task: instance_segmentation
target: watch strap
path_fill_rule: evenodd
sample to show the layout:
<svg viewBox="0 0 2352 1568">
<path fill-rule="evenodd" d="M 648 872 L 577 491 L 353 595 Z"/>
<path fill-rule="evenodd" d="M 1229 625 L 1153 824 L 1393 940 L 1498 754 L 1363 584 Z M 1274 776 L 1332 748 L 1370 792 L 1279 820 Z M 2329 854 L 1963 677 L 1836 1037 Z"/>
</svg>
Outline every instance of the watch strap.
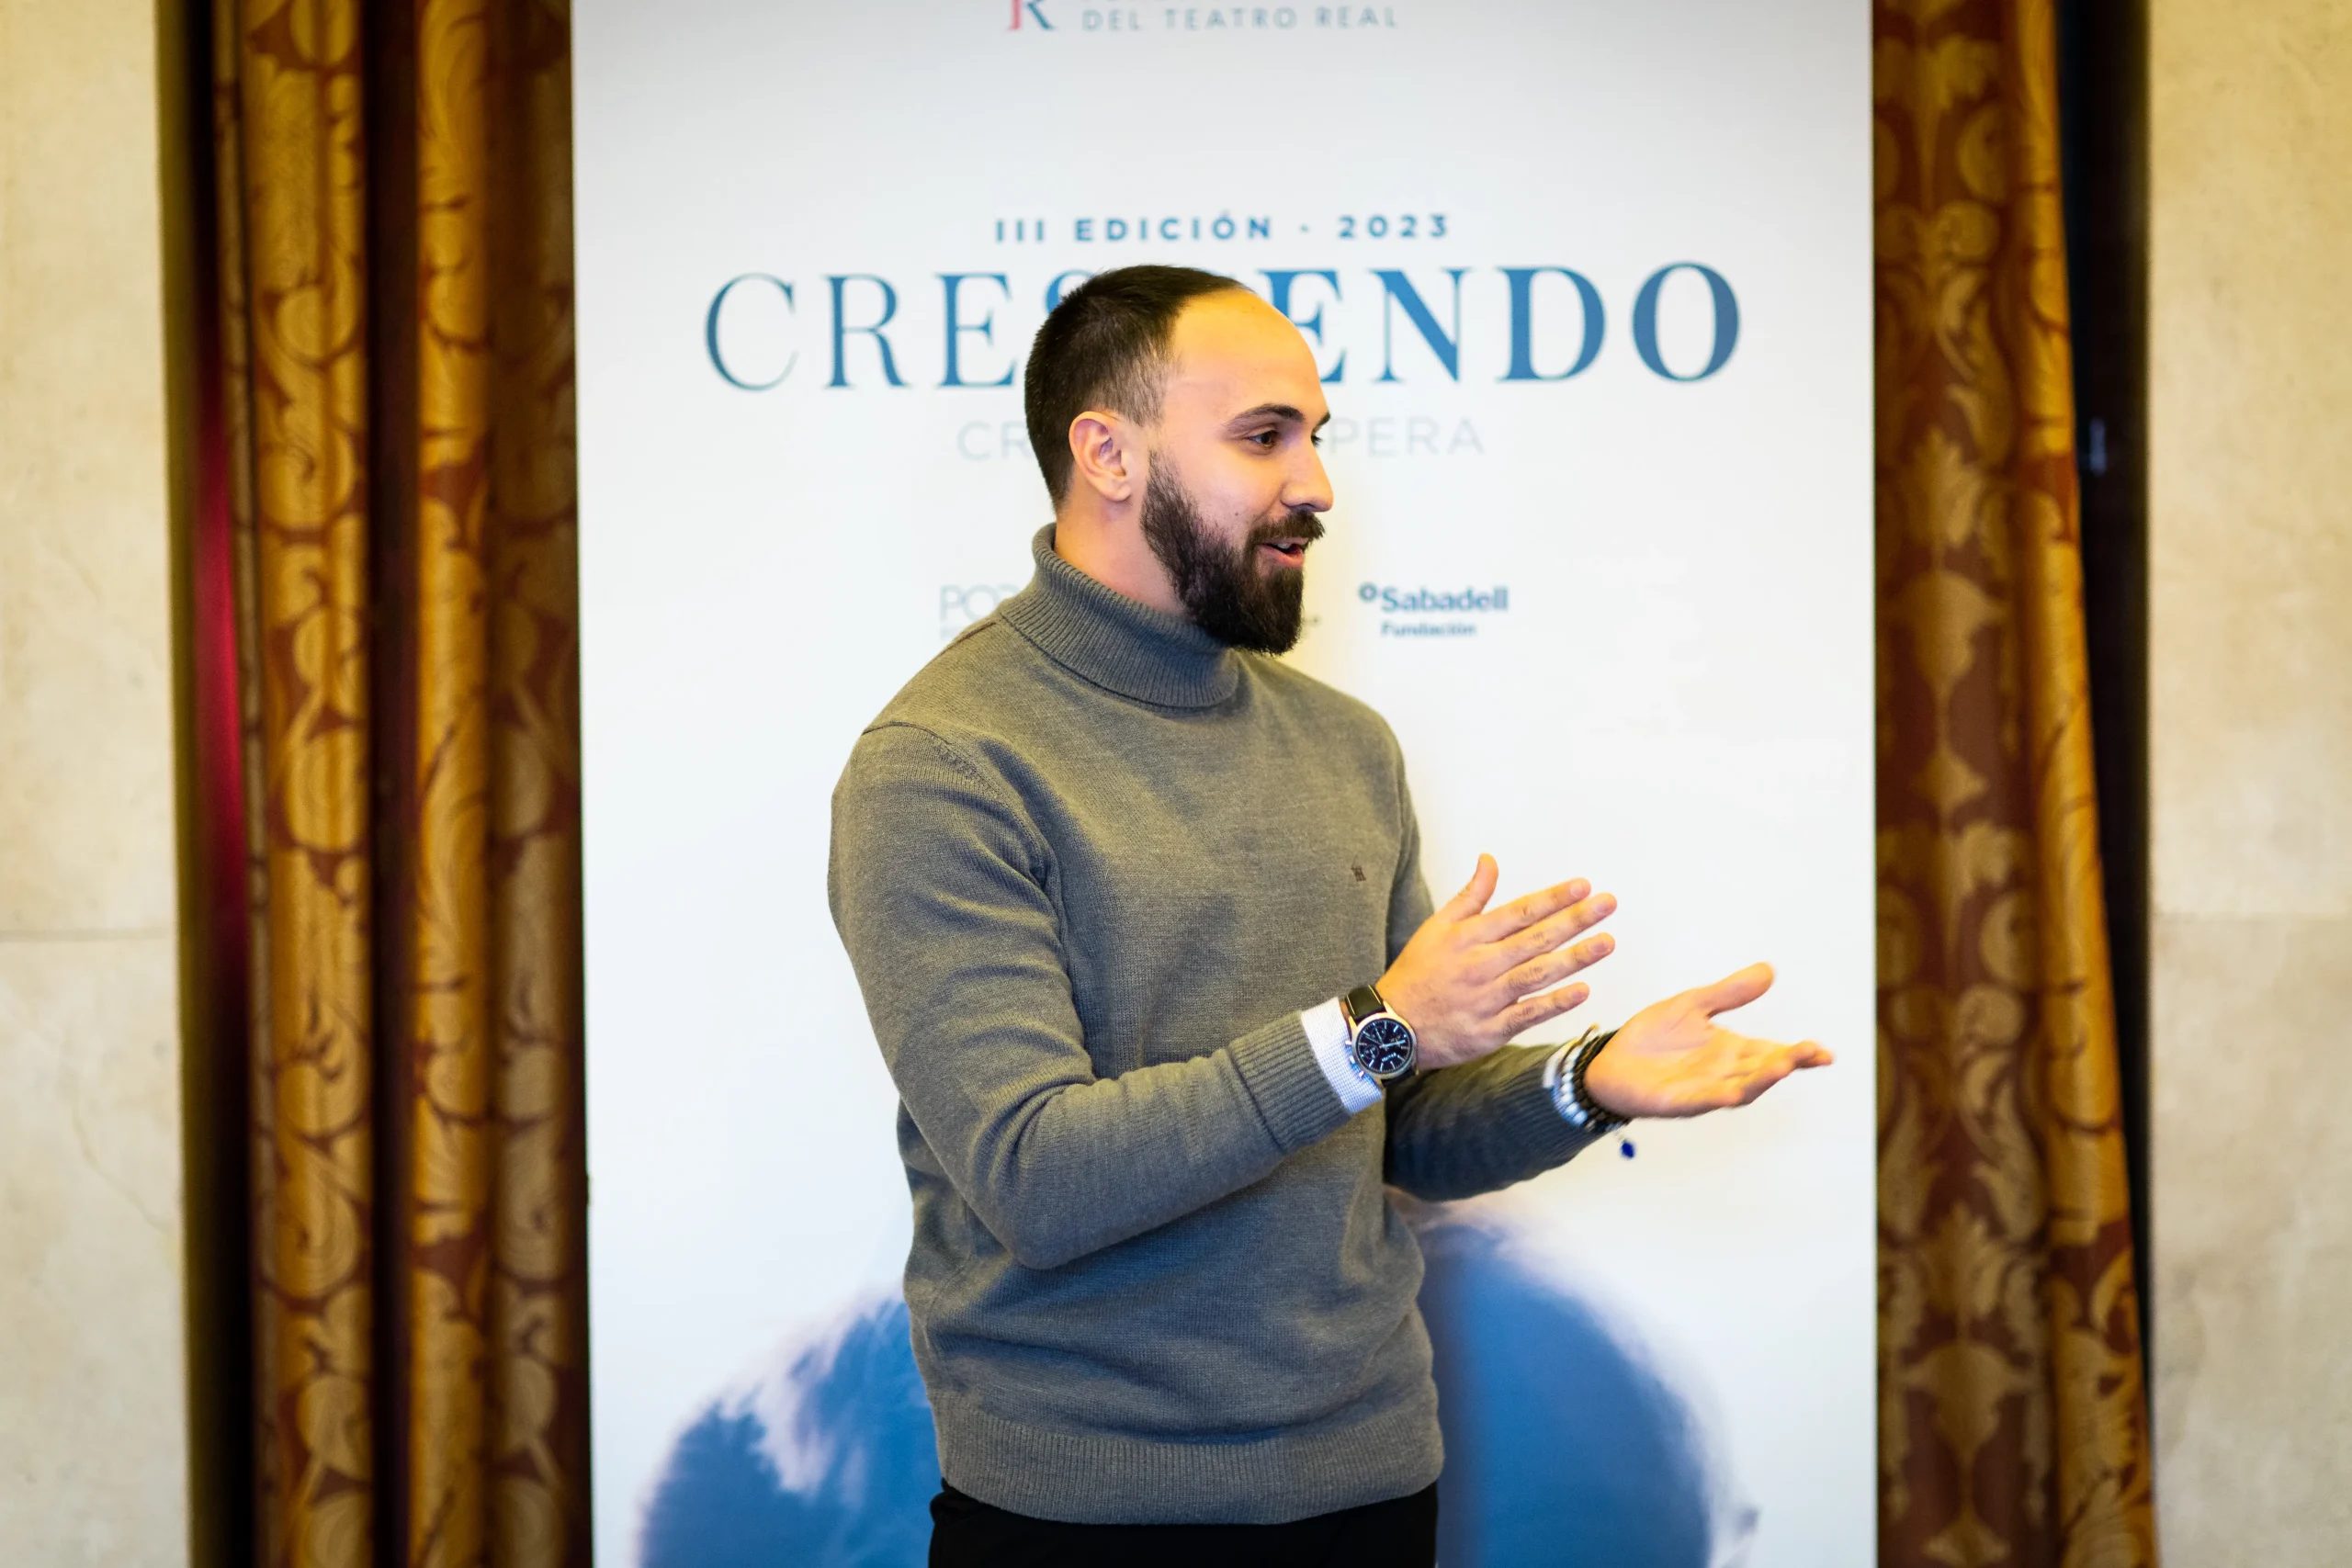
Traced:
<svg viewBox="0 0 2352 1568">
<path fill-rule="evenodd" d="M 1374 985 L 1367 983 L 1352 988 L 1343 998 L 1343 1006 L 1351 1034 L 1365 1018 L 1388 1010 Z"/>
</svg>

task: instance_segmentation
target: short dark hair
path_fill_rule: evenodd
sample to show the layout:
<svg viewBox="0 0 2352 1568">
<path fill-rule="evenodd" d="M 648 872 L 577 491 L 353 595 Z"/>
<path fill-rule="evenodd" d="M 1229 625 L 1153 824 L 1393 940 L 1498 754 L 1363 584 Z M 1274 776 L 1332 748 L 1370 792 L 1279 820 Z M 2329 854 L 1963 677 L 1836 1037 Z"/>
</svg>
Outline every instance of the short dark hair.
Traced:
<svg viewBox="0 0 2352 1568">
<path fill-rule="evenodd" d="M 1057 506 L 1068 492 L 1075 468 L 1068 434 L 1072 422 L 1088 408 L 1102 408 L 1146 424 L 1158 419 L 1168 350 L 1176 319 L 1188 302 L 1203 296 L 1243 288 L 1235 279 L 1199 269 L 1140 264 L 1099 274 L 1068 293 L 1048 315 L 1033 340 L 1024 377 L 1024 409 L 1029 436 L 1051 498 Z"/>
</svg>

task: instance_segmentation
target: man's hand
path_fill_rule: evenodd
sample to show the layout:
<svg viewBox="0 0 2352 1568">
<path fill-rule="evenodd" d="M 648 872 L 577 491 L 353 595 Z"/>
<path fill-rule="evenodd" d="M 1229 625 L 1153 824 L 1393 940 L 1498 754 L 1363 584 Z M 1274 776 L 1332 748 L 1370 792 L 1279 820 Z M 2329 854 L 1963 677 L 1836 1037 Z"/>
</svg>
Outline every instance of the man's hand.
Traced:
<svg viewBox="0 0 2352 1568">
<path fill-rule="evenodd" d="M 1615 1115 L 1638 1118 L 1691 1117 L 1716 1109 L 1747 1104 L 1793 1071 L 1829 1065 L 1832 1055 L 1814 1041 L 1787 1044 L 1743 1036 L 1716 1026 L 1714 1017 L 1757 999 L 1770 988 L 1773 976 L 1770 966 L 1759 962 L 1714 983 L 1668 998 L 1637 1012 L 1589 1062 L 1584 1086 L 1594 1102 Z"/>
<path fill-rule="evenodd" d="M 1587 999 L 1589 987 L 1579 984 L 1547 989 L 1610 954 L 1614 941 L 1604 933 L 1568 948 L 1567 944 L 1616 910 L 1610 894 L 1592 895 L 1589 883 L 1578 878 L 1532 893 L 1491 912 L 1485 908 L 1497 886 L 1499 870 L 1491 856 L 1481 855 L 1471 881 L 1418 930 L 1377 984 L 1383 1000 L 1411 1025 L 1418 1038 L 1419 1065 L 1431 1069 L 1476 1059 L 1529 1028 L 1570 1010 Z"/>
</svg>

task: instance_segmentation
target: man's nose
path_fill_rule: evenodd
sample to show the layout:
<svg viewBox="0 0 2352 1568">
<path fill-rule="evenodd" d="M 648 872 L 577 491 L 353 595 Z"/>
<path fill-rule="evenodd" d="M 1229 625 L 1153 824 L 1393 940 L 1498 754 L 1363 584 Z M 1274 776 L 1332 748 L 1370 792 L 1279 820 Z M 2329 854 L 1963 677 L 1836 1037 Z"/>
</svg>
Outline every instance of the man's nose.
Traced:
<svg viewBox="0 0 2352 1568">
<path fill-rule="evenodd" d="M 1332 503 L 1331 487 L 1317 449 L 1309 444 L 1303 448 L 1304 462 L 1294 473 L 1283 497 L 1284 504 L 1292 510 L 1319 513 L 1330 510 Z"/>
</svg>

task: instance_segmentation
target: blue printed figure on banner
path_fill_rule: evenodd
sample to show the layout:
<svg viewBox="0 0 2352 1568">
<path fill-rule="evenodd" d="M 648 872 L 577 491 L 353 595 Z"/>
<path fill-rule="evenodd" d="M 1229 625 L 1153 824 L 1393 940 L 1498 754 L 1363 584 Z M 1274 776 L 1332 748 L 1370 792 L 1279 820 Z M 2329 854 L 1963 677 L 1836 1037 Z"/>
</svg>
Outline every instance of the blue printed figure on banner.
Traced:
<svg viewBox="0 0 2352 1568">
<path fill-rule="evenodd" d="M 1747 1560 L 1758 1520 L 1735 1487 L 1699 1396 L 1679 1387 L 1592 1303 L 1522 1265 L 1495 1231 L 1457 1218 L 1439 1218 L 1420 1232 L 1429 1270 L 1419 1300 L 1434 1348 L 1447 1463 L 1441 1485 L 1440 1562 L 1446 1568 L 1524 1568 L 1606 1562 L 1615 1568 L 1737 1568 Z M 831 1336 L 786 1352 L 776 1371 L 713 1404 L 679 1437 L 643 1517 L 639 1559 L 645 1568 L 765 1568 L 777 1562 L 838 1568 L 920 1568 L 928 1555 L 929 1501 L 941 1483 L 930 1414 L 911 1356 L 906 1306 L 892 1298 L 849 1313 Z"/>
</svg>

